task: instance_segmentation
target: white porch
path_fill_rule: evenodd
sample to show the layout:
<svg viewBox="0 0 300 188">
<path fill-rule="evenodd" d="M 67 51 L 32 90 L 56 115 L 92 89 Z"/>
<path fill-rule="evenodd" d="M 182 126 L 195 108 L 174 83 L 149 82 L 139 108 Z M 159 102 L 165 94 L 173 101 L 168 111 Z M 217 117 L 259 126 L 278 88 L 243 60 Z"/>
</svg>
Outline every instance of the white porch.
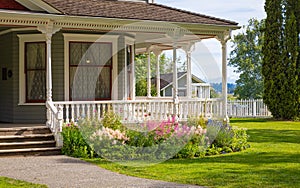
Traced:
<svg viewBox="0 0 300 188">
<path fill-rule="evenodd" d="M 115 23 L 105 17 L 86 17 L 51 14 L 8 11 L 0 11 L 1 27 L 0 35 L 4 36 L 8 33 L 21 34 L 13 40 L 19 42 L 19 46 L 15 45 L 14 48 L 19 47 L 19 54 L 15 55 L 19 60 L 14 67 L 20 67 L 15 70 L 13 79 L 18 85 L 17 91 L 19 96 L 14 99 L 16 105 L 23 110 L 33 106 L 47 107 L 47 124 L 55 134 L 61 132 L 63 123 L 77 120 L 82 117 L 91 118 L 102 118 L 104 113 L 110 109 L 119 115 L 124 122 L 129 121 L 162 120 L 172 116 L 177 116 L 178 120 L 185 120 L 190 116 L 198 116 L 202 114 L 215 117 L 227 118 L 227 48 L 226 44 L 230 37 L 232 29 L 239 29 L 238 24 L 216 19 L 220 24 L 208 23 L 190 23 L 170 21 L 154 21 L 138 22 L 133 19 L 115 19 Z M 73 101 L 77 98 L 72 96 L 71 89 L 70 67 L 79 64 L 71 64 L 68 56 L 71 52 L 69 45 L 74 41 L 78 42 L 101 43 L 110 43 L 112 47 L 110 70 L 112 83 L 119 84 L 110 86 L 110 97 L 108 101 Z M 191 55 L 195 43 L 210 39 L 220 40 L 222 57 L 222 64 L 223 94 L 222 99 L 192 99 L 191 66 Z M 32 42 L 41 42 L 45 44 L 45 70 L 46 93 L 38 103 L 29 103 L 25 96 L 26 86 L 24 72 L 25 61 L 24 56 L 24 44 Z M 151 67 L 149 54 L 153 51 L 158 61 L 160 54 L 165 50 L 173 50 L 173 98 L 164 98 L 159 95 L 151 97 Z M 139 53 L 148 53 L 147 96 L 144 100 L 137 100 L 135 96 L 135 69 L 134 55 Z M 187 96 L 183 98 L 178 97 L 177 60 L 177 49 L 182 49 L 186 52 L 187 66 Z M 160 78 L 159 61 L 156 62 L 157 87 L 160 87 Z M 64 58 L 55 59 L 53 49 Z M 57 50 L 53 43 L 58 41 L 63 41 Z M 29 33 L 39 37 L 38 39 L 29 38 Z M 53 36 L 60 34 L 57 41 L 53 41 Z M 59 100 L 54 101 L 55 97 L 59 91 Z M 86 65 L 91 63 L 90 59 L 85 59 Z M 53 82 L 56 78 L 56 84 L 53 88 Z M 213 19 L 206 16 L 205 19 Z M 84 40 L 81 36 L 85 35 Z M 58 75 L 62 77 L 58 79 Z"/>
<path fill-rule="evenodd" d="M 173 116 L 174 114 L 174 108 L 178 108 L 178 114 L 175 114 L 180 120 L 186 120 L 190 117 L 195 117 L 201 114 L 208 116 L 215 117 L 220 117 L 220 114 L 222 114 L 222 103 L 221 99 L 210 99 L 206 100 L 202 99 L 180 99 L 178 104 L 174 105 L 173 99 L 165 99 L 161 99 L 147 100 L 137 100 L 115 101 L 79 101 L 57 102 L 53 102 L 55 108 L 60 109 L 60 113 L 63 113 L 63 122 L 76 122 L 82 118 L 95 119 L 93 118 L 99 119 L 103 118 L 104 114 L 109 111 L 112 111 L 120 116 L 123 123 L 141 122 L 149 120 L 165 120 Z M 52 122 L 55 121 L 55 116 L 51 115 Z"/>
</svg>

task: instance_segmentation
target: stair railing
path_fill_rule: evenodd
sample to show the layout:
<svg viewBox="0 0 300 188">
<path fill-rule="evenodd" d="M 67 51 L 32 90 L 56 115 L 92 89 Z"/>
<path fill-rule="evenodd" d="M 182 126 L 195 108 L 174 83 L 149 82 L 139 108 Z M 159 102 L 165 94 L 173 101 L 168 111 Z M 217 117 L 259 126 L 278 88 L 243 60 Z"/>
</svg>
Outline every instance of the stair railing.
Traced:
<svg viewBox="0 0 300 188">
<path fill-rule="evenodd" d="M 62 136 L 61 135 L 63 123 L 63 109 L 61 105 L 59 105 L 56 107 L 52 101 L 48 101 L 46 102 L 47 112 L 47 125 L 50 129 L 53 134 L 54 134 L 56 142 L 56 145 L 61 147 L 63 144 Z"/>
</svg>

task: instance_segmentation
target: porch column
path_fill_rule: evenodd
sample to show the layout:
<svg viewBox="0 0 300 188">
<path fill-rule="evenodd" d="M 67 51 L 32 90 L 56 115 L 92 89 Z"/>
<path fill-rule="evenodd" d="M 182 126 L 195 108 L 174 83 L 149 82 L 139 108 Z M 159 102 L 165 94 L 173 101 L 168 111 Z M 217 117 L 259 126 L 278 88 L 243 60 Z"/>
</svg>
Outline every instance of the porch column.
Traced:
<svg viewBox="0 0 300 188">
<path fill-rule="evenodd" d="M 187 84 L 186 82 L 187 86 L 186 88 L 187 94 L 187 98 L 191 98 L 192 96 L 192 75 L 191 68 L 192 70 L 191 63 L 191 54 L 194 49 L 194 43 L 191 43 L 185 47 L 184 50 L 186 52 L 187 66 Z"/>
<path fill-rule="evenodd" d="M 131 67 L 131 72 L 132 70 L 131 77 L 131 81 L 132 85 L 131 92 L 131 99 L 134 100 L 135 100 L 136 94 L 136 85 L 135 70 L 135 50 L 133 46 L 132 47 L 132 55 L 131 60 L 132 58 Z"/>
<path fill-rule="evenodd" d="M 52 35 L 54 34 L 61 29 L 60 27 L 56 27 L 54 26 L 52 21 L 48 21 L 50 22 L 48 24 L 43 26 L 39 26 L 37 29 L 42 32 L 45 36 L 46 42 L 47 59 L 46 60 L 46 101 L 52 101 L 52 58 L 51 43 Z"/>
<path fill-rule="evenodd" d="M 174 101 L 173 116 L 174 114 L 177 118 L 178 112 L 178 106 L 179 102 L 178 95 L 178 86 L 177 69 L 177 62 L 176 64 L 177 58 L 177 47 L 178 46 L 174 45 L 173 50 L 173 93 L 172 91 L 173 95 L 173 103 Z"/>
<path fill-rule="evenodd" d="M 227 78 L 227 41 L 230 39 L 231 31 L 227 31 L 223 33 L 224 34 L 218 36 L 217 39 L 221 42 L 222 48 L 222 95 L 223 99 L 222 110 L 222 116 L 223 116 L 225 121 L 229 122 L 229 119 L 227 115 Z"/>
<path fill-rule="evenodd" d="M 46 102 L 52 102 L 52 58 L 51 43 L 52 35 L 54 34 L 62 28 L 60 27 L 56 27 L 54 26 L 52 21 L 48 21 L 50 22 L 48 24 L 43 26 L 39 26 L 37 29 L 45 35 L 46 43 L 46 52 L 47 50 L 46 59 L 47 57 L 46 62 Z M 47 123 L 45 123 L 49 126 L 51 126 L 51 117 L 50 119 L 51 114 L 50 110 L 47 106 Z M 58 114 L 58 115 L 62 116 L 62 114 L 60 110 Z M 60 142 L 58 137 L 58 143 Z M 62 119 L 62 117 L 59 118 Z"/>
<path fill-rule="evenodd" d="M 227 89 L 228 91 L 227 84 L 227 60 L 226 62 L 227 54 L 227 45 L 226 41 L 221 41 L 222 47 L 222 88 L 223 104 L 223 117 L 228 118 L 227 115 Z"/>
<path fill-rule="evenodd" d="M 160 61 L 159 63 L 160 59 L 160 56 L 162 52 L 161 50 L 157 49 L 156 49 L 153 51 L 156 57 L 156 83 L 157 97 L 161 97 L 160 90 Z"/>
<path fill-rule="evenodd" d="M 149 97 L 150 99 L 151 95 L 151 52 L 150 48 L 148 48 L 147 53 L 148 62 L 147 71 L 147 97 Z"/>
<path fill-rule="evenodd" d="M 52 34 L 47 33 L 46 36 L 46 40 L 47 48 L 46 46 L 47 52 L 47 63 L 46 72 L 47 78 L 46 85 L 47 91 L 46 93 L 47 101 L 52 101 L 52 63 L 51 46 L 51 42 Z"/>
</svg>

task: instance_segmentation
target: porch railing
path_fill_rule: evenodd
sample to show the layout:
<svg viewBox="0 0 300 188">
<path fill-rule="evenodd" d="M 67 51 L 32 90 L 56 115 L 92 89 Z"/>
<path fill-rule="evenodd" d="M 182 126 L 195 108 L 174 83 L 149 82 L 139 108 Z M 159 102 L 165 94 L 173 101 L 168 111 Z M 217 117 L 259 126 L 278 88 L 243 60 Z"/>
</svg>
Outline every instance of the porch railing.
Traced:
<svg viewBox="0 0 300 188">
<path fill-rule="evenodd" d="M 50 128 L 51 132 L 54 134 L 57 146 L 62 146 L 62 139 L 60 134 L 62 130 L 63 120 L 63 111 L 61 105 L 55 106 L 53 102 L 52 101 L 48 101 L 46 102 L 47 112 L 47 121 L 46 125 Z"/>
<path fill-rule="evenodd" d="M 75 122 L 81 118 L 95 118 L 99 119 L 103 118 L 105 113 L 111 110 L 120 116 L 123 122 L 130 122 L 150 120 L 163 120 L 167 119 L 172 116 L 175 106 L 172 100 L 135 100 L 131 101 L 76 101 L 56 102 L 52 102 L 56 108 L 62 108 L 63 114 L 63 118 L 64 122 Z M 221 105 L 222 101 L 218 99 L 201 100 L 199 99 L 191 99 L 187 100 L 180 100 L 178 104 L 176 104 L 178 108 L 178 116 L 180 120 L 186 120 L 190 116 L 199 116 L 200 114 L 204 114 L 210 116 L 220 116 L 222 112 Z"/>
<path fill-rule="evenodd" d="M 242 118 L 249 117 L 270 117 L 272 116 L 266 105 L 264 103 L 262 99 L 258 99 L 260 100 L 236 100 L 228 101 L 228 113 L 227 113 L 229 117 L 238 117 Z"/>
</svg>

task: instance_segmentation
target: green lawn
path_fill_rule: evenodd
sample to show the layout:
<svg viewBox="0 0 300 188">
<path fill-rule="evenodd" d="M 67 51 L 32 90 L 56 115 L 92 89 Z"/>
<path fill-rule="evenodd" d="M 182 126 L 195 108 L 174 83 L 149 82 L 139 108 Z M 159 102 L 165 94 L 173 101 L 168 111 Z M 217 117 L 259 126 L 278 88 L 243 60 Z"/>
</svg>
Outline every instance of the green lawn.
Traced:
<svg viewBox="0 0 300 188">
<path fill-rule="evenodd" d="M 286 187 L 291 188 L 300 186 L 300 122 L 282 122 L 260 119 L 235 119 L 231 121 L 231 125 L 240 127 L 247 128 L 250 136 L 249 141 L 252 147 L 243 152 L 196 159 L 174 160 L 170 160 L 163 163 L 152 166 L 144 167 L 137 167 L 123 166 L 105 161 L 100 159 L 87 160 L 107 169 L 124 174 L 141 177 L 188 184 L 192 184 L 213 187 Z"/>
<path fill-rule="evenodd" d="M 30 183 L 23 181 L 13 179 L 5 177 L 0 177 L 0 188 L 20 188 L 18 187 L 27 188 L 47 188 L 47 186 L 45 185 L 36 184 Z"/>
</svg>

